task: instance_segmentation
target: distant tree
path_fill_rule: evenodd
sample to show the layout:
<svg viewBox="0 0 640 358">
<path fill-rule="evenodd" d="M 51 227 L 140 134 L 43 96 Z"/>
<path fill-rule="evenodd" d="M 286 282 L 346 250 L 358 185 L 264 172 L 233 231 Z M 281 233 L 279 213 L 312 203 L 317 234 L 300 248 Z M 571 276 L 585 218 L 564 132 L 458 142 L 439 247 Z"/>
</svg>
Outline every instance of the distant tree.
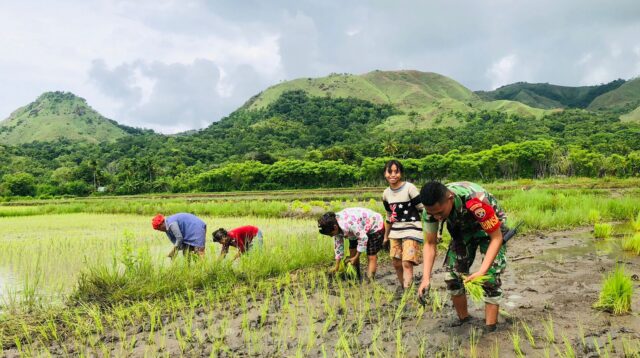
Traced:
<svg viewBox="0 0 640 358">
<path fill-rule="evenodd" d="M 5 186 L 7 191 L 9 195 L 20 196 L 35 196 L 36 192 L 36 185 L 34 176 L 28 173 L 20 172 L 22 173 L 8 174 L 4 175 L 2 181 Z"/>
</svg>

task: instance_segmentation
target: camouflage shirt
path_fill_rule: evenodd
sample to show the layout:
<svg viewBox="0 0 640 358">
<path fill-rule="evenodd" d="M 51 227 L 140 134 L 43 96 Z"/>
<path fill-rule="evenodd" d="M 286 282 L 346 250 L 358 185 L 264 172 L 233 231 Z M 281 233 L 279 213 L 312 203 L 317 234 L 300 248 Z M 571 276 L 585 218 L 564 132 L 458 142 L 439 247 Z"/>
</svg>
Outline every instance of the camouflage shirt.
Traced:
<svg viewBox="0 0 640 358">
<path fill-rule="evenodd" d="M 477 184 L 469 182 L 456 182 L 445 185 L 454 195 L 453 207 L 446 221 L 448 228 L 455 228 L 455 231 L 464 234 L 473 234 L 482 231 L 487 233 L 491 233 L 501 228 L 506 222 L 506 214 L 493 195 Z M 437 232 L 439 222 L 430 215 L 426 214 L 426 209 L 423 213 L 424 228 L 427 233 L 433 233 Z"/>
</svg>

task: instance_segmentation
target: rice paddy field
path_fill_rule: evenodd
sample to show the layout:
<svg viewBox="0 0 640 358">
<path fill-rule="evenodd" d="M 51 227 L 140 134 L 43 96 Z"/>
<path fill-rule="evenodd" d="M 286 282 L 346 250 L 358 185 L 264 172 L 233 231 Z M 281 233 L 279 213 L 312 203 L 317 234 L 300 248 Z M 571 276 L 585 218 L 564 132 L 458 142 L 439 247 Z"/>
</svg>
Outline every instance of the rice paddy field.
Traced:
<svg viewBox="0 0 640 358">
<path fill-rule="evenodd" d="M 192 194 L 0 202 L 0 356 L 104 356 L 321 357 L 521 357 L 640 356 L 640 256 L 640 180 L 557 179 L 541 181 L 520 181 L 486 184 L 505 208 L 511 221 L 524 221 L 520 234 L 508 244 L 508 268 L 502 277 L 505 294 L 497 332 L 482 333 L 483 304 L 469 301 L 473 321 L 460 327 L 449 327 L 456 317 L 444 284 L 445 273 L 441 267 L 446 241 L 440 245 L 434 268 L 431 301 L 422 307 L 414 290 L 396 294 L 397 280 L 387 252 L 381 252 L 378 273 L 374 283 L 337 278 L 326 273 L 333 264 L 333 239 L 317 234 L 315 219 L 325 211 L 360 205 L 382 212 L 381 188 Z M 171 246 L 164 234 L 151 229 L 151 216 L 157 213 L 193 212 L 208 223 L 208 241 L 204 259 L 166 258 Z M 265 248 L 235 260 L 218 258 L 220 247 L 210 241 L 210 233 L 219 227 L 229 228 L 248 224 L 259 226 L 265 234 Z"/>
</svg>

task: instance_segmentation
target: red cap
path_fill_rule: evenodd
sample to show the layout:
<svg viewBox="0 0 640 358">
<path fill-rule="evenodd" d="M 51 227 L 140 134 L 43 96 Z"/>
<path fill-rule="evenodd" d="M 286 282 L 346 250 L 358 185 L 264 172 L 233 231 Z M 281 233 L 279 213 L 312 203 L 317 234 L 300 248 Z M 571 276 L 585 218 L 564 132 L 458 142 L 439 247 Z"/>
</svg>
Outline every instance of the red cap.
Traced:
<svg viewBox="0 0 640 358">
<path fill-rule="evenodd" d="M 161 214 L 157 214 L 152 220 L 152 225 L 153 229 L 157 230 L 160 228 L 161 224 L 163 224 L 165 220 L 165 217 Z"/>
</svg>

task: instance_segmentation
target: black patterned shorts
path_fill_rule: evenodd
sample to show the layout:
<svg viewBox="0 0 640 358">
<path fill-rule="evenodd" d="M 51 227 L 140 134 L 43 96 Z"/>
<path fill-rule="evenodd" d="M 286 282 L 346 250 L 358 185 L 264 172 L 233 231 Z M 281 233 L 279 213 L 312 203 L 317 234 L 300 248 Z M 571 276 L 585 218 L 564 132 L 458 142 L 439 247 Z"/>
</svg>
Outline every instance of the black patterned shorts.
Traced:
<svg viewBox="0 0 640 358">
<path fill-rule="evenodd" d="M 384 228 L 377 232 L 367 234 L 368 239 L 366 252 L 368 256 L 372 256 L 376 255 L 382 249 L 384 236 Z M 357 249 L 357 239 L 349 239 L 349 249 Z"/>
</svg>

